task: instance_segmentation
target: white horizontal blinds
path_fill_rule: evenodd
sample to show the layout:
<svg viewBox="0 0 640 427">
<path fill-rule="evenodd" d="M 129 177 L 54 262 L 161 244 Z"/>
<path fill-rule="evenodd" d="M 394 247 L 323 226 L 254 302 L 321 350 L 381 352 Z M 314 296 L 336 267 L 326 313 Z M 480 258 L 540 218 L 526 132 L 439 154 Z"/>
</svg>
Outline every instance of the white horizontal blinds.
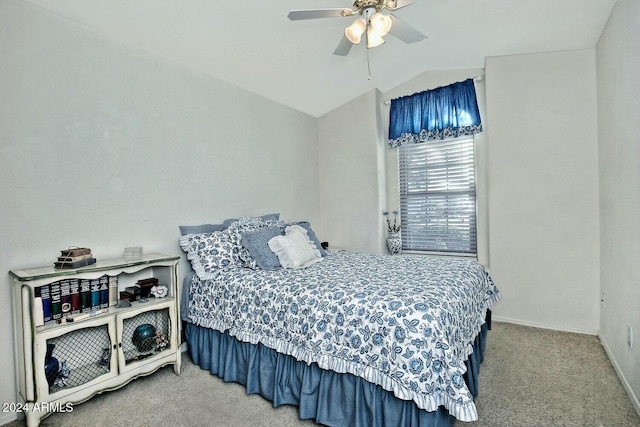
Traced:
<svg viewBox="0 0 640 427">
<path fill-rule="evenodd" d="M 408 250 L 466 254 L 476 254 L 476 211 L 475 158 L 473 137 L 464 137 L 456 139 L 432 140 L 417 144 L 406 144 L 398 148 L 399 164 L 400 199 L 403 250 Z"/>
</svg>

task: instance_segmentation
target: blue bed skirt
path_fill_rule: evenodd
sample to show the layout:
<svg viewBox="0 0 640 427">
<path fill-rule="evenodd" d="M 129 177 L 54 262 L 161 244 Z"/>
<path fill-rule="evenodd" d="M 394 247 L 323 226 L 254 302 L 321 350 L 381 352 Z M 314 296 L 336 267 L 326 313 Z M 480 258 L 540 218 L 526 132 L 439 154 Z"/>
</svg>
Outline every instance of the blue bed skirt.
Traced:
<svg viewBox="0 0 640 427">
<path fill-rule="evenodd" d="M 390 392 L 351 374 L 341 374 L 321 369 L 315 364 L 309 365 L 290 356 L 281 354 L 261 344 L 256 345 L 239 341 L 225 333 L 187 323 L 185 331 L 189 354 L 195 364 L 228 382 L 236 382 L 244 385 L 248 394 L 259 394 L 273 402 L 274 407 L 286 404 L 299 406 L 299 419 L 309 419 L 328 426 L 380 427 L 387 426 L 437 427 L 452 426 L 456 421 L 443 406 L 435 412 L 422 411 L 411 401 L 400 400 Z M 474 343 L 474 351 L 466 362 L 467 370 L 464 377 L 470 390 L 476 397 L 478 392 L 477 379 L 483 356 L 490 319 L 488 315 L 488 322 L 484 324 Z"/>
</svg>

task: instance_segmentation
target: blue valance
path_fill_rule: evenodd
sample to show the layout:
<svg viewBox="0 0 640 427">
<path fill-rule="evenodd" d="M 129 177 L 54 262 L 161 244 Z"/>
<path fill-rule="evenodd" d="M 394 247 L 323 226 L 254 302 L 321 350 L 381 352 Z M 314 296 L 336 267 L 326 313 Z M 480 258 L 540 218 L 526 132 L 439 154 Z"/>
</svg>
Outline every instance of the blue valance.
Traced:
<svg viewBox="0 0 640 427">
<path fill-rule="evenodd" d="M 482 131 L 482 126 L 473 79 L 470 78 L 464 81 L 391 100 L 389 135 L 389 148 L 395 148 L 407 143 L 420 143 L 428 140 L 452 138 L 467 135 L 472 135 Z"/>
</svg>

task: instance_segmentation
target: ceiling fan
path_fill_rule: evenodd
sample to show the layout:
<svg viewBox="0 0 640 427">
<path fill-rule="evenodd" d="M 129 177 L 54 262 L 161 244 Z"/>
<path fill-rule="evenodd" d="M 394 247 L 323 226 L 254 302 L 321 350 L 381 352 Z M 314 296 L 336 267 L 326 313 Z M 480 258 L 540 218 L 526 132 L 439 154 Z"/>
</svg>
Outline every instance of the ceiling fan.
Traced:
<svg viewBox="0 0 640 427">
<path fill-rule="evenodd" d="M 351 9 L 339 8 L 312 9 L 306 10 L 291 10 L 288 15 L 289 20 L 299 20 L 325 18 L 357 16 L 355 21 L 345 29 L 342 39 L 333 53 L 342 56 L 346 56 L 354 44 L 359 44 L 364 33 L 366 38 L 367 48 L 373 48 L 384 43 L 383 36 L 388 33 L 407 43 L 414 43 L 422 40 L 427 37 L 391 13 L 387 15 L 380 12 L 384 10 L 394 11 L 412 4 L 413 0 L 356 0 Z"/>
</svg>

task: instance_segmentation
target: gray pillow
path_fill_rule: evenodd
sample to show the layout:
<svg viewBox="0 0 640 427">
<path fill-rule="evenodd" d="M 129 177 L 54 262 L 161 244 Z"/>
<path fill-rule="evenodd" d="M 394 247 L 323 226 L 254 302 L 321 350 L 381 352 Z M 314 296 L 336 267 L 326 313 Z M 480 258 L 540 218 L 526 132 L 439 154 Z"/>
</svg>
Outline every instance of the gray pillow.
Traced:
<svg viewBox="0 0 640 427">
<path fill-rule="evenodd" d="M 223 230 L 223 224 L 201 224 L 203 225 L 185 226 L 179 226 L 181 235 L 194 234 L 209 233 Z"/>
<path fill-rule="evenodd" d="M 277 255 L 272 251 L 268 245 L 268 241 L 272 238 L 278 236 L 283 235 L 283 227 L 273 226 L 253 231 L 249 231 L 242 234 L 242 246 L 248 250 L 250 255 L 261 269 L 268 270 L 276 270 L 282 268 Z"/>
</svg>

